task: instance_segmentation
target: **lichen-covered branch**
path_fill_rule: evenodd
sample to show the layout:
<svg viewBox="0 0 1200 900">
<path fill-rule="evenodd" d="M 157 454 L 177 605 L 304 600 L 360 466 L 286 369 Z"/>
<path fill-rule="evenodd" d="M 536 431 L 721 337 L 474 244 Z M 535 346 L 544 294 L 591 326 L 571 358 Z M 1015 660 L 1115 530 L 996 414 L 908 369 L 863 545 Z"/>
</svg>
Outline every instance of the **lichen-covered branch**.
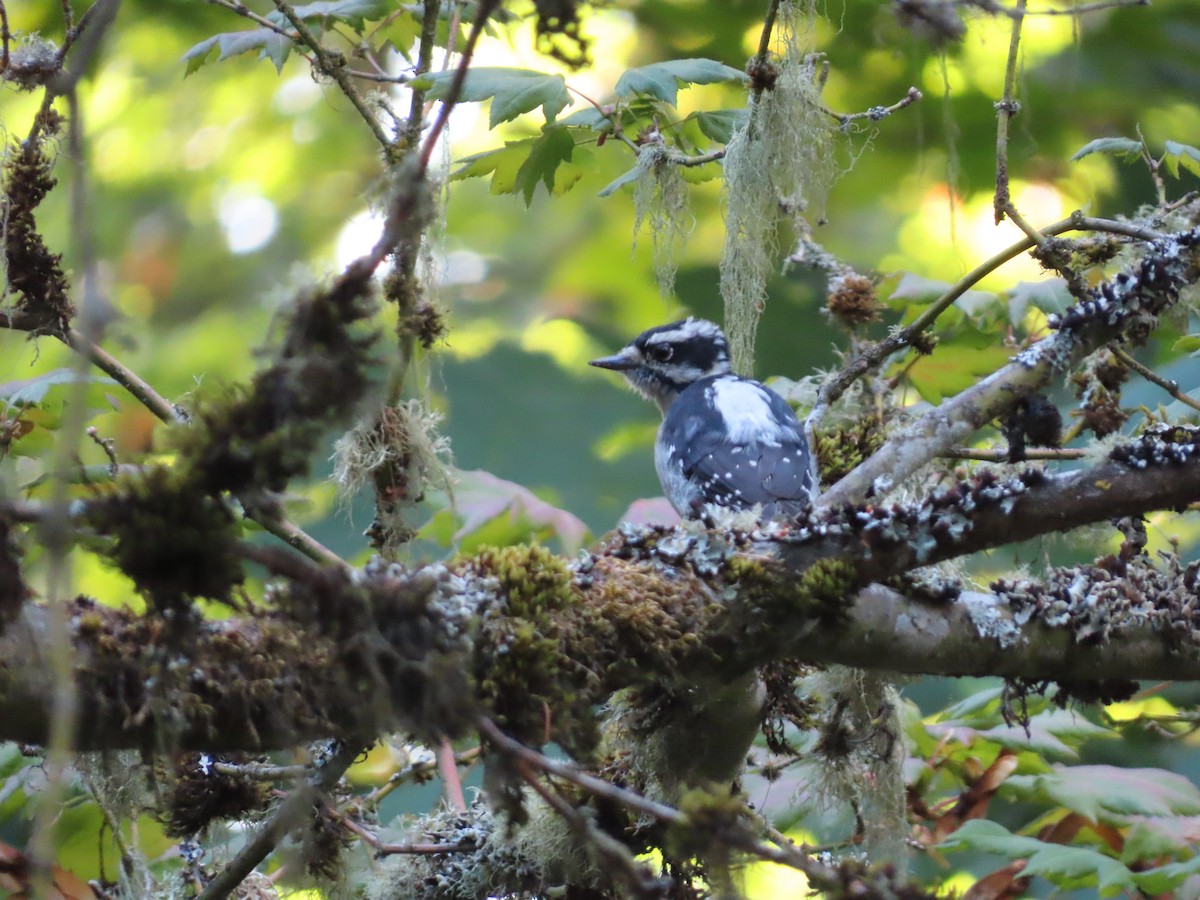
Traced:
<svg viewBox="0 0 1200 900">
<path fill-rule="evenodd" d="M 548 734 L 582 759 L 596 743 L 594 705 L 618 689 L 654 682 L 728 684 L 766 662 L 784 657 L 912 673 L 1019 675 L 1028 679 L 1200 678 L 1200 613 L 1194 612 L 1196 567 L 1160 566 L 1130 554 L 1036 582 L 998 583 L 987 597 L 949 584 L 915 589 L 909 572 L 932 563 L 1041 534 L 1200 501 L 1200 429 L 1162 428 L 1114 451 L 1108 464 L 1056 477 L 1032 470 L 1004 481 L 988 472 L 913 506 L 845 508 L 748 530 L 626 527 L 590 556 L 571 565 L 540 548 L 489 549 L 458 563 L 411 570 L 377 563 L 358 573 L 303 564 L 273 593 L 273 613 L 184 627 L 168 617 L 134 615 L 78 601 L 70 610 L 80 699 L 82 748 L 164 747 L 218 750 L 283 747 L 327 734 L 366 736 L 403 728 L 430 742 L 470 732 L 482 713 L 519 739 L 540 744 Z M 47 640 L 45 610 L 28 606 L 0 639 L 0 739 L 43 740 L 51 681 L 40 664 Z M 899 585 L 912 599 L 873 584 Z"/>
<path fill-rule="evenodd" d="M 1012 408 L 1019 400 L 1036 392 L 1108 342 L 1141 338 L 1151 329 L 1158 315 L 1175 305 L 1181 289 L 1200 278 L 1200 229 L 1194 229 L 1153 242 L 1136 264 L 1094 289 L 1090 298 L 1050 321 L 1057 333 L 1031 346 L 1006 366 L 922 416 L 827 491 L 818 502 L 822 507 L 856 502 L 875 493 L 884 493 L 930 460 L 954 446 L 964 444 L 976 430 Z"/>
<path fill-rule="evenodd" d="M 955 301 L 985 277 L 1021 254 L 1034 248 L 1037 242 L 1028 236 L 989 258 L 964 275 L 909 324 L 896 330 L 886 338 L 863 349 L 822 385 L 817 400 L 807 420 L 806 429 L 814 429 L 831 407 L 861 376 L 878 368 L 894 353 L 918 345 L 926 333 Z M 1087 217 L 1077 211 L 1065 219 L 1042 228 L 1040 234 L 1054 236 L 1070 231 L 1091 231 L 1122 235 L 1148 242 L 1164 238 L 1162 234 L 1127 222 Z M 800 255 L 798 251 L 792 255 L 794 261 Z"/>
</svg>

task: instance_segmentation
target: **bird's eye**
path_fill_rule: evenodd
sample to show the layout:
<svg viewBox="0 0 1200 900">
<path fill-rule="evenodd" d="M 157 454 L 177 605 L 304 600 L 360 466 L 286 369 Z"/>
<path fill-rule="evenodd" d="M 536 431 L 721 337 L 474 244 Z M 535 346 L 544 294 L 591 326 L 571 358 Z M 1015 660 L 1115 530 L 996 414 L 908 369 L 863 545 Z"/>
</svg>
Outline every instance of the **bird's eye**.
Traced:
<svg viewBox="0 0 1200 900">
<path fill-rule="evenodd" d="M 648 358 L 655 362 L 664 363 L 670 361 L 673 355 L 674 349 L 670 344 L 651 344 L 646 347 L 646 354 Z"/>
</svg>

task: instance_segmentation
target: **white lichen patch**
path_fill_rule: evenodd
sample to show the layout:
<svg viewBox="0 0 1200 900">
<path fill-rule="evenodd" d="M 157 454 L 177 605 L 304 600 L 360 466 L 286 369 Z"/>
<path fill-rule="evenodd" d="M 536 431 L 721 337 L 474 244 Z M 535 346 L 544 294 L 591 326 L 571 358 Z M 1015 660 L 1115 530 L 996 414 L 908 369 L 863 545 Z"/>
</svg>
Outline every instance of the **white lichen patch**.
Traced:
<svg viewBox="0 0 1200 900">
<path fill-rule="evenodd" d="M 965 608 L 976 631 L 981 637 L 995 640 L 1004 648 L 1015 646 L 1021 639 L 1021 628 L 1010 614 L 1007 608 L 998 603 L 993 595 L 967 591 L 958 596 L 958 602 Z"/>
</svg>

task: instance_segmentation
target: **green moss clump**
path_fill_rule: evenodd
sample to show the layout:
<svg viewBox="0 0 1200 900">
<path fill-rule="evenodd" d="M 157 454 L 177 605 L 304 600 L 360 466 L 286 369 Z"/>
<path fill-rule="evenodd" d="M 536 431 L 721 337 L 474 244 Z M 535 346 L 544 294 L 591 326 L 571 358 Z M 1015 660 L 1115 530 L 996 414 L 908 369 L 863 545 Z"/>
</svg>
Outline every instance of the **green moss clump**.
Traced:
<svg viewBox="0 0 1200 900">
<path fill-rule="evenodd" d="M 737 582 L 739 593 L 750 600 L 750 606 L 783 610 L 803 618 L 840 619 L 844 613 L 848 599 L 860 585 L 854 564 L 843 559 L 819 559 L 801 573 L 794 573 L 779 561 L 736 556 L 727 561 L 727 570 L 731 579 Z M 767 616 L 770 621 L 778 623 L 777 617 Z"/>
<path fill-rule="evenodd" d="M 753 827 L 751 814 L 739 792 L 730 790 L 728 786 L 710 785 L 694 788 L 682 794 L 677 807 L 687 817 L 684 821 L 671 824 L 667 831 L 664 854 L 669 860 L 698 860 L 705 880 L 716 889 L 717 895 L 729 895 L 733 887 L 730 868 L 732 863 L 733 836 L 739 836 L 744 840 L 751 840 Z"/>
<path fill-rule="evenodd" d="M 581 596 L 582 605 L 570 655 L 603 674 L 611 690 L 627 686 L 636 678 L 675 682 L 681 668 L 697 672 L 719 661 L 718 656 L 699 637 L 711 631 L 715 622 L 727 613 L 724 605 L 710 602 L 711 595 L 700 578 L 678 570 L 666 569 L 650 561 L 632 561 L 599 556 L 593 563 L 591 588 Z"/>
<path fill-rule="evenodd" d="M 205 597 L 228 602 L 233 588 L 243 581 L 242 563 L 235 550 L 239 534 L 232 514 L 227 507 L 172 470 L 157 467 L 124 482 L 116 494 L 88 506 L 87 524 L 116 539 L 108 552 L 119 568 L 127 574 L 160 612 L 185 607 L 190 597 Z"/>
<path fill-rule="evenodd" d="M 822 484 L 829 485 L 835 483 L 855 468 L 882 446 L 886 438 L 883 428 L 875 416 L 868 416 L 846 426 L 816 433 L 815 447 Z"/>
<path fill-rule="evenodd" d="M 368 287 L 356 288 L 339 282 L 327 291 L 301 296 L 289 312 L 283 338 L 272 362 L 256 374 L 250 386 L 233 389 L 226 396 L 198 409 L 189 428 L 179 434 L 180 467 L 211 494 L 223 491 L 242 492 L 253 488 L 281 491 L 291 479 L 306 472 L 310 458 L 328 427 L 349 421 L 369 383 L 368 371 L 375 334 L 355 326 L 369 316 Z"/>
<path fill-rule="evenodd" d="M 163 665 L 173 634 L 162 618 L 112 609 L 79 597 L 69 609 L 82 661 L 79 733 L 83 750 L 126 741 L 131 746 L 162 748 L 202 747 L 211 752 L 263 746 L 287 746 L 316 734 L 369 733 L 382 726 L 356 686 L 342 678 L 332 644 L 279 619 L 257 617 L 223 629 L 198 629 L 190 634 L 192 665 L 180 667 Z"/>
<path fill-rule="evenodd" d="M 61 254 L 51 252 L 37 227 L 35 211 L 57 183 L 52 174 L 53 162 L 46 150 L 54 146 L 64 120 L 59 113 L 48 107 L 36 116 L 36 127 L 41 129 L 40 137 L 15 145 L 6 156 L 3 188 L 5 200 L 3 228 L 7 288 L 18 295 L 15 310 L 23 321 L 22 328 L 31 334 L 65 334 L 75 312 L 68 296 L 69 283 L 61 264 Z"/>
<path fill-rule="evenodd" d="M 475 575 L 498 580 L 500 595 L 506 599 L 503 612 L 483 623 L 474 665 L 477 688 L 495 720 L 517 739 L 537 747 L 551 735 L 577 758 L 586 759 L 597 744 L 598 733 L 591 707 L 592 697 L 585 689 L 589 673 L 568 651 L 571 618 L 568 614 L 575 604 L 571 573 L 565 562 L 543 547 L 521 545 L 503 548 L 486 547 L 465 564 Z"/>
</svg>

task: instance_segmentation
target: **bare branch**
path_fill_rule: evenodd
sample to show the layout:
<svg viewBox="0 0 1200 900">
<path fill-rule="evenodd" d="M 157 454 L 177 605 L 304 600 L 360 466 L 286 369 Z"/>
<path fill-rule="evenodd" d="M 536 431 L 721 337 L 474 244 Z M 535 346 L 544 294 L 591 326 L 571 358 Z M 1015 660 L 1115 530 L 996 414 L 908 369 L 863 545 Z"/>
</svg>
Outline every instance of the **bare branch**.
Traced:
<svg viewBox="0 0 1200 900">
<path fill-rule="evenodd" d="M 438 116 L 426 137 L 418 161 L 418 172 L 422 174 L 427 170 L 435 147 L 461 94 L 462 88 L 477 45 L 489 17 L 499 4 L 499 0 L 479 0 L 477 12 L 459 63 L 441 106 Z"/>
<path fill-rule="evenodd" d="M 396 148 L 384 133 L 378 119 L 368 108 L 351 81 L 343 58 L 335 58 L 320 42 L 308 28 L 292 6 L 287 0 L 272 0 L 277 9 L 287 18 L 297 33 L 297 41 L 311 49 L 315 57 L 318 70 L 334 80 L 371 131 L 390 160 Z"/>
<path fill-rule="evenodd" d="M 1019 57 L 1019 44 L 1027 0 L 1018 0 L 1013 18 L 1002 99 L 997 103 L 996 182 L 994 209 L 995 223 L 1000 224 L 1011 201 L 1009 186 L 1008 157 L 1008 137 L 1010 120 L 1020 111 L 1020 105 L 1015 98 L 1016 73 Z"/>
<path fill-rule="evenodd" d="M 1148 381 L 1163 389 L 1175 399 L 1196 411 L 1200 411 L 1200 402 L 1181 391 L 1178 382 L 1163 378 L 1140 362 L 1130 354 L 1115 344 L 1111 344 L 1108 349 L 1126 366 Z"/>
<path fill-rule="evenodd" d="M 940 455 L 944 458 L 999 463 L 1009 462 L 1009 451 L 1005 449 L 992 449 L 961 447 L 952 448 Z M 1024 459 L 1031 461 L 1070 461 L 1083 459 L 1088 451 L 1081 449 L 1035 448 L 1024 451 Z"/>
<path fill-rule="evenodd" d="M 297 37 L 296 33 L 288 30 L 267 18 L 255 12 L 236 0 L 205 0 L 209 3 L 229 10 L 291 41 L 295 41 Z"/>
</svg>

